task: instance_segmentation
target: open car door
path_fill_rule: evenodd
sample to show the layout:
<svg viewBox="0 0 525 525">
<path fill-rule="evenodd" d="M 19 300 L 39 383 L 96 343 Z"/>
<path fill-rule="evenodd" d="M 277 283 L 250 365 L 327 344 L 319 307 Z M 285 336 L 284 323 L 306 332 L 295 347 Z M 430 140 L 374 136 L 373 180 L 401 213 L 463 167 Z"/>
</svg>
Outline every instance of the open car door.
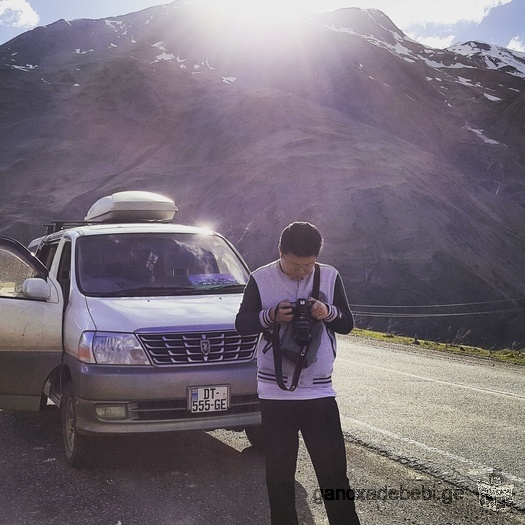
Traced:
<svg viewBox="0 0 525 525">
<path fill-rule="evenodd" d="M 44 384 L 53 370 L 60 365 L 62 358 L 62 325 L 63 303 L 62 293 L 56 280 L 51 277 L 46 267 L 20 243 L 12 239 L 0 237 L 0 408 L 20 410 L 39 410 Z"/>
</svg>

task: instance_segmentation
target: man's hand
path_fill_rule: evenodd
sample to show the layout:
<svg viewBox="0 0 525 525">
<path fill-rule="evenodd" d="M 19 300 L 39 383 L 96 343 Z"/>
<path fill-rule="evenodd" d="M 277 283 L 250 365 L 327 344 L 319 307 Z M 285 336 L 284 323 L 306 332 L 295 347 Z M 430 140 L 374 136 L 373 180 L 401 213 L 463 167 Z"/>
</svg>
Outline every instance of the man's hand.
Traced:
<svg viewBox="0 0 525 525">
<path fill-rule="evenodd" d="M 314 319 L 318 320 L 322 320 L 326 318 L 329 314 L 327 305 L 311 297 L 310 296 L 309 301 L 313 302 L 310 310 L 310 314 Z"/>
<path fill-rule="evenodd" d="M 293 318 L 292 308 L 292 304 L 287 300 L 283 300 L 285 301 L 280 302 L 276 307 L 272 309 L 270 317 L 276 321 L 274 322 L 281 323 L 286 323 L 290 322 Z"/>
</svg>

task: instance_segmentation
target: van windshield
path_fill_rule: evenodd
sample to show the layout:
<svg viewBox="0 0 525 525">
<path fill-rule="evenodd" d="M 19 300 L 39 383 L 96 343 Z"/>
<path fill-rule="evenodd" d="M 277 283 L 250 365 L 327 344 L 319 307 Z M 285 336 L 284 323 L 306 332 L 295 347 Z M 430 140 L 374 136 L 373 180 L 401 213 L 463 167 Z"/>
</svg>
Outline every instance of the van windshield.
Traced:
<svg viewBox="0 0 525 525">
<path fill-rule="evenodd" d="M 123 234 L 87 236 L 77 240 L 77 265 L 76 272 L 79 288 L 85 295 L 110 297 L 187 295 L 196 294 L 225 293 L 241 293 L 248 280 L 248 272 L 241 260 L 224 239 L 216 235 L 196 234 Z"/>
</svg>

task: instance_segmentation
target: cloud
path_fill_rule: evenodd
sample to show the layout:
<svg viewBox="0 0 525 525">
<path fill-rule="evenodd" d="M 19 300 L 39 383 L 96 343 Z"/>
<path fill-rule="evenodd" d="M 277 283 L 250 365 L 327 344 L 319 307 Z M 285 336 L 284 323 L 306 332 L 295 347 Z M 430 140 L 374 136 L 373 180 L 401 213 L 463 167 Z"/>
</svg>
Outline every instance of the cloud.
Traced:
<svg viewBox="0 0 525 525">
<path fill-rule="evenodd" d="M 455 35 L 439 36 L 423 36 L 413 33 L 407 32 L 407 36 L 416 41 L 428 47 L 436 49 L 444 49 L 450 46 L 453 42 L 455 38 Z"/>
<path fill-rule="evenodd" d="M 27 0 L 0 0 L 0 25 L 24 28 L 31 28 L 37 25 L 39 21 L 39 16 L 33 9 Z"/>
<path fill-rule="evenodd" d="M 406 0 L 402 2 L 399 2 L 400 14 L 403 24 L 424 23 L 430 23 L 446 25 L 452 25 L 461 22 L 465 22 L 480 23 L 489 13 L 493 9 L 511 2 L 513 0 L 443 0 L 439 2 L 422 2 L 419 0 Z M 386 10 L 389 2 L 383 2 Z"/>
<path fill-rule="evenodd" d="M 512 50 L 520 52 L 525 52 L 525 42 L 522 40 L 517 36 L 513 38 L 509 41 L 509 42 L 505 47 Z"/>
</svg>

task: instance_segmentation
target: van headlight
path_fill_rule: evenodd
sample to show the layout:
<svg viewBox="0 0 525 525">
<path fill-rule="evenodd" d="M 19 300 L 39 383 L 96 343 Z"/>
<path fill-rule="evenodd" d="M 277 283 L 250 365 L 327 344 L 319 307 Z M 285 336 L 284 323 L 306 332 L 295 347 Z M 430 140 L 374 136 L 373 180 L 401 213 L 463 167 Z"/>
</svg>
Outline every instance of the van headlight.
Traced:
<svg viewBox="0 0 525 525">
<path fill-rule="evenodd" d="M 132 334 L 128 334 L 109 332 L 84 332 L 81 337 L 79 344 L 79 360 L 86 362 L 96 362 L 97 364 L 120 365 L 149 365 L 150 363 L 146 354 L 136 337 Z"/>
</svg>

